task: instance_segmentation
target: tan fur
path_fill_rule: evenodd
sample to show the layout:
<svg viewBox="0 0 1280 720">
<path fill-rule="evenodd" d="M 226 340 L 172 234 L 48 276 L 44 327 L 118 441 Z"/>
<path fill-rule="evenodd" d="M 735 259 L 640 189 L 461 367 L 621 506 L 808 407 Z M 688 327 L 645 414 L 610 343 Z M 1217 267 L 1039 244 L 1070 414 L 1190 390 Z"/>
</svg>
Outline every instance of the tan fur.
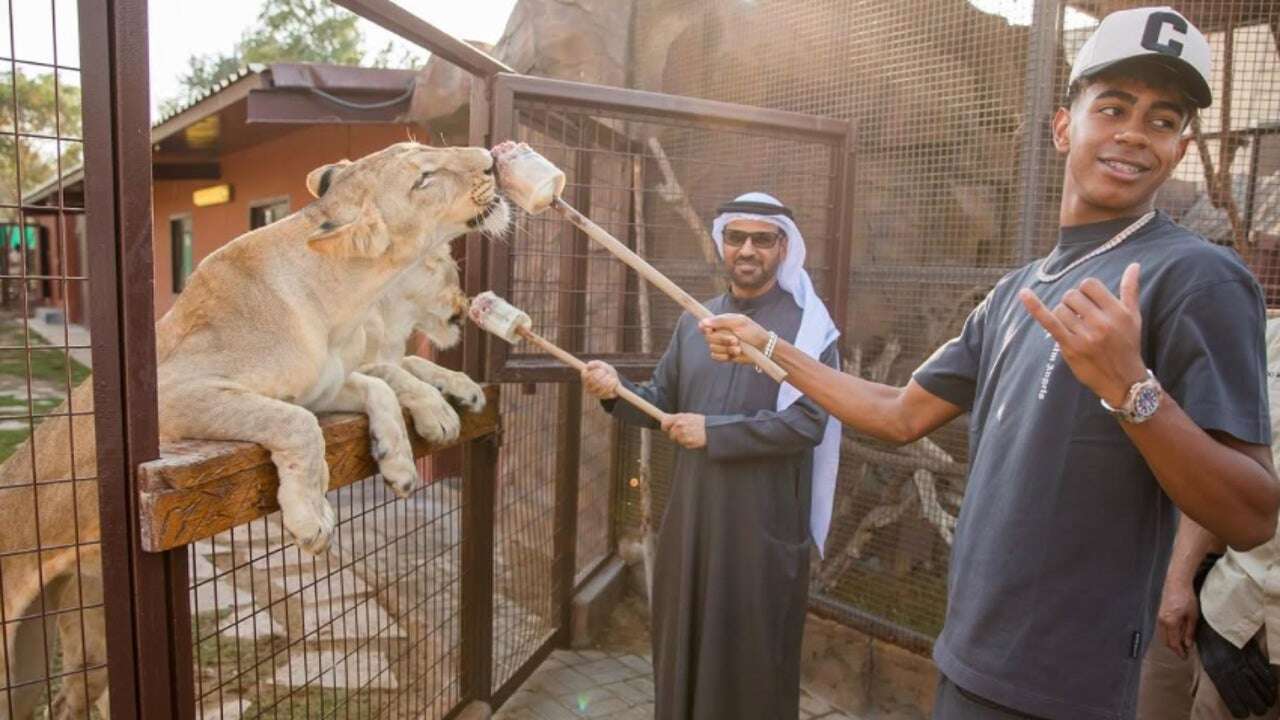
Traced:
<svg viewBox="0 0 1280 720">
<path fill-rule="evenodd" d="M 100 664 L 105 658 L 102 608 L 76 609 L 102 603 L 101 558 L 99 549 L 98 492 L 94 427 L 93 412 L 92 383 L 87 381 L 75 389 L 69 401 L 54 412 L 65 415 L 69 409 L 75 417 L 48 417 L 0 468 L 0 512 L 7 521 L 0 522 L 0 577 L 3 581 L 4 644 L 0 644 L 0 685 L 17 687 L 10 694 L 0 689 L 0 719 L 8 720 L 11 702 L 15 719 L 30 719 L 46 686 L 43 682 L 57 643 L 61 645 L 63 672 Z M 106 670 L 100 669 L 83 674 L 67 675 L 54 702 L 53 719 L 87 718 L 86 710 L 93 700 L 105 696 Z"/>
<path fill-rule="evenodd" d="M 483 409 L 484 397 L 481 387 L 463 373 L 449 370 L 418 356 L 405 356 L 405 346 L 414 332 L 422 332 L 438 349 L 446 349 L 458 343 L 468 301 L 461 288 L 456 264 L 446 248 L 428 256 L 404 274 L 377 304 L 366 325 L 366 346 L 359 372 L 382 379 L 392 388 L 402 406 L 409 410 L 419 433 L 425 436 L 435 423 L 447 424 L 449 435 L 457 436 L 457 417 L 449 401 L 472 411 Z"/>
<path fill-rule="evenodd" d="M 161 439 L 193 438 L 253 441 L 270 450 L 281 479 L 279 496 L 284 524 L 303 548 L 316 553 L 326 548 L 334 517 L 323 493 L 329 481 L 323 442 L 313 411 L 348 410 L 369 412 L 374 449 L 387 482 L 400 493 L 409 491 L 417 477 L 395 394 L 381 379 L 352 370 L 374 359 L 394 361 L 369 342 L 369 326 L 399 329 L 405 322 L 400 307 L 377 303 L 392 288 L 411 294 L 439 292 L 420 326 L 433 340 L 457 337 L 438 325 L 439 305 L 455 305 L 461 290 L 433 262 L 447 252 L 448 240 L 472 228 L 496 233 L 508 224 L 509 209 L 494 193 L 489 152 L 472 148 L 439 149 L 403 142 L 357 161 L 317 168 L 306 181 L 313 193 L 328 190 L 314 203 L 279 222 L 237 238 L 204 260 L 171 310 L 156 324 Z M 56 640 L 61 644 L 63 672 L 104 662 L 102 609 L 66 611 L 42 622 L 40 612 L 102 603 L 101 560 L 97 545 L 75 546 L 99 540 L 93 416 L 47 419 L 0 469 L 0 511 L 36 522 L 0 522 L 0 577 L 4 578 L 3 619 L 10 624 L 0 651 L 0 687 L 8 662 L 11 683 L 43 677 Z M 54 702 L 54 718 L 83 717 L 92 703 L 105 712 L 105 670 L 66 677 Z M 0 718 L 28 719 L 44 686 L 43 682 L 7 694 L 0 689 Z M 74 390 L 68 404 L 74 413 L 92 413 L 92 385 L 87 381 Z M 431 268 L 425 285 L 400 283 L 420 275 Z M 88 480 L 70 482 L 73 442 L 75 478 Z"/>
</svg>

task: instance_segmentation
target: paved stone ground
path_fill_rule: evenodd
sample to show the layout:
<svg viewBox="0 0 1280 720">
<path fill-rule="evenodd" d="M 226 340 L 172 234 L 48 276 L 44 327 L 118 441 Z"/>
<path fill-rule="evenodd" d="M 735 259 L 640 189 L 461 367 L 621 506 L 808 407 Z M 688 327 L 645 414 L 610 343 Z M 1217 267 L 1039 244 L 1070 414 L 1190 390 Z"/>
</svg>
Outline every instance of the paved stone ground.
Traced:
<svg viewBox="0 0 1280 720">
<path fill-rule="evenodd" d="M 455 699 L 449 687 L 459 662 L 460 523 L 452 521 L 462 504 L 458 480 L 442 480 L 403 500 L 394 499 L 376 478 L 328 495 L 341 521 L 328 552 L 317 559 L 303 554 L 289 542 L 276 514 L 194 545 L 192 554 L 194 657 L 200 717 L 233 720 L 266 717 L 295 719 L 329 717 L 400 720 L 442 717 Z M 508 595 L 495 592 L 495 632 L 508 639 L 494 650 L 498 666 L 516 667 L 531 644 L 551 629 L 547 621 Z M 494 558 L 500 568 L 506 558 Z"/>
<path fill-rule="evenodd" d="M 651 720 L 653 716 L 653 676 L 645 618 L 638 599 L 630 596 L 611 615 L 610 626 L 603 634 L 596 648 L 578 651 L 562 650 L 554 652 L 494 716 L 494 720 L 575 720 L 579 718 L 607 718 L 611 720 Z M 802 689 L 800 720 L 860 720 L 830 706 Z"/>
</svg>

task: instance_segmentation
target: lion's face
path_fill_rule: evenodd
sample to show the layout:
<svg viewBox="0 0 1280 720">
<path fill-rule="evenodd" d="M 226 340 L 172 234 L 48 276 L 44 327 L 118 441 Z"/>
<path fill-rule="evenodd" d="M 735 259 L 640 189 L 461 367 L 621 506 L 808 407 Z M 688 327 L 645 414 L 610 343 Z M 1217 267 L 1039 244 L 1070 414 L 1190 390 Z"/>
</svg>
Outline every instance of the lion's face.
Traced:
<svg viewBox="0 0 1280 720">
<path fill-rule="evenodd" d="M 403 141 L 353 162 L 345 161 L 320 167 L 308 175 L 307 187 L 317 198 L 317 211 L 325 217 L 310 245 L 321 252 L 335 252 L 362 257 L 376 257 L 386 253 L 419 255 L 470 230 L 495 235 L 505 231 L 510 219 L 509 205 L 497 194 L 493 156 L 483 148 L 439 148 Z"/>
</svg>

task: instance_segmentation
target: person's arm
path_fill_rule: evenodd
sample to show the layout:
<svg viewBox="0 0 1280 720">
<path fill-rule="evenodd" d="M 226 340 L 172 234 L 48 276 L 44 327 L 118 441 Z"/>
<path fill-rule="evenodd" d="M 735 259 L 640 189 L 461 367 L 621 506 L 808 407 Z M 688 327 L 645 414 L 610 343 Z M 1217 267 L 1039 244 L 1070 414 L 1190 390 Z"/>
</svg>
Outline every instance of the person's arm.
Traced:
<svg viewBox="0 0 1280 720">
<path fill-rule="evenodd" d="M 624 423 L 652 429 L 659 428 L 658 422 L 628 402 L 618 399 L 617 387 L 621 384 L 665 412 L 675 413 L 677 405 L 680 341 L 680 325 L 679 321 L 668 347 L 656 366 L 651 379 L 648 383 L 639 384 L 620 377 L 614 368 L 605 362 L 596 360 L 588 361 L 581 375 L 585 392 L 600 400 L 605 410 Z"/>
<path fill-rule="evenodd" d="M 1143 424 L 1120 422 L 1123 429 L 1144 458 L 1164 490 L 1184 514 L 1234 548 L 1246 551 L 1274 537 L 1280 493 L 1268 446 L 1245 442 L 1228 433 L 1204 431 L 1167 392 L 1161 399 L 1159 410 Z M 1030 290 L 1023 289 L 1019 296 L 1029 312 L 1057 341 L 1064 358 L 1079 381 L 1113 406 L 1122 405 L 1132 385 L 1146 377 L 1146 367 L 1140 351 L 1142 320 L 1139 299 L 1139 266 L 1133 263 L 1125 270 L 1118 299 L 1099 281 L 1091 278 L 1067 293 L 1056 309 L 1049 311 Z M 1203 297 L 1202 302 L 1213 314 L 1228 306 Z M 1186 328 L 1186 332 L 1204 332 L 1206 323 Z M 1235 398 L 1222 398 L 1206 402 L 1231 403 Z M 1183 329 L 1175 327 L 1169 332 L 1175 336 Z M 1215 349 L 1205 348 L 1206 355 Z"/>
<path fill-rule="evenodd" d="M 1225 433 L 1205 431 L 1195 424 L 1170 396 L 1164 395 L 1157 413 L 1143 424 L 1121 423 L 1124 429 L 1150 467 L 1166 493 L 1185 514 L 1236 549 L 1244 552 L 1274 537 L 1280 492 L 1277 488 L 1271 452 L 1268 447 L 1244 442 Z"/>
<path fill-rule="evenodd" d="M 763 410 L 750 414 L 708 415 L 705 419 L 706 451 L 712 460 L 742 460 L 789 455 L 815 447 L 821 442 L 829 415 L 810 400 L 801 397 L 783 411 Z M 822 353 L 821 362 L 830 367 L 837 365 L 837 346 L 833 343 Z"/>
<path fill-rule="evenodd" d="M 927 391 L 913 379 L 904 387 L 895 387 L 866 380 L 840 371 L 819 363 L 788 343 L 778 340 L 772 358 L 788 372 L 787 381 L 820 406 L 826 409 L 845 425 L 861 433 L 895 444 L 907 444 L 924 436 L 963 413 L 964 409 Z M 740 356 L 740 348 L 735 348 L 734 357 Z"/>
<path fill-rule="evenodd" d="M 1199 618 L 1199 604 L 1194 583 L 1196 572 L 1204 558 L 1211 552 L 1221 553 L 1226 546 L 1220 540 L 1184 515 L 1180 519 L 1164 584 L 1157 618 L 1160 631 L 1167 646 L 1182 658 L 1186 658 L 1195 641 L 1196 624 Z"/>
<path fill-rule="evenodd" d="M 908 444 L 926 435 L 966 411 L 965 403 L 971 402 L 972 396 L 960 391 L 954 402 L 928 390 L 913 378 L 905 387 L 896 387 L 869 381 L 840 371 L 815 360 L 785 341 L 777 340 L 772 357 L 788 374 L 787 381 L 845 425 L 859 432 L 891 443 Z M 702 320 L 699 326 L 707 340 L 712 358 L 724 362 L 749 363 L 741 349 L 743 342 L 764 350 L 768 340 L 768 332 L 744 315 L 724 314 Z M 963 370 L 957 374 L 971 381 L 976 367 L 974 343 L 949 343 L 934 357 L 956 355 Z M 979 327 L 972 316 L 966 324 L 967 331 Z"/>
<path fill-rule="evenodd" d="M 632 382 L 619 376 L 615 368 L 603 361 L 593 360 L 587 362 L 581 374 L 584 390 L 601 402 L 602 407 L 614 417 L 626 424 L 652 429 L 659 428 L 658 421 L 618 396 L 617 388 L 622 385 L 665 412 L 671 413 L 674 406 L 674 399 L 669 391 L 665 376 L 656 372 L 649 382 L 641 384 Z"/>
</svg>

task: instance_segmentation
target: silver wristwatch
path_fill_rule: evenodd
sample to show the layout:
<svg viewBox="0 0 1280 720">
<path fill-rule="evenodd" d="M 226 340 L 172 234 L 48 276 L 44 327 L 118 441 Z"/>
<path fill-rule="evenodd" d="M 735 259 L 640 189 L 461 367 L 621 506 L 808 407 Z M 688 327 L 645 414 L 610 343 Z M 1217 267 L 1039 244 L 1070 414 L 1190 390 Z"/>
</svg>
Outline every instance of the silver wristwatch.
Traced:
<svg viewBox="0 0 1280 720">
<path fill-rule="evenodd" d="M 1132 385 L 1120 407 L 1113 407 L 1104 399 L 1100 399 L 1101 405 L 1108 411 L 1124 422 L 1139 424 L 1149 419 L 1158 411 L 1163 391 L 1161 386 L 1150 369 L 1147 369 L 1147 378 Z"/>
</svg>

